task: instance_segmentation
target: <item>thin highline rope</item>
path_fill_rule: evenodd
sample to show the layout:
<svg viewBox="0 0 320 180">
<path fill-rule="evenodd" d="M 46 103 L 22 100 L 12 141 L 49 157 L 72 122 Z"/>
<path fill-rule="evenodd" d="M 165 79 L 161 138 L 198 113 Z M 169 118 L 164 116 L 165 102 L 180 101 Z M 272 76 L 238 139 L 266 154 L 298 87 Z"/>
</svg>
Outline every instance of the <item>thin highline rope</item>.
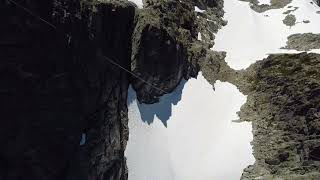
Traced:
<svg viewBox="0 0 320 180">
<path fill-rule="evenodd" d="M 139 79 L 148 85 L 156 89 L 165 93 L 169 93 L 159 88 L 148 82 L 132 72 L 133 71 L 130 71 L 120 65 L 111 59 L 107 57 L 102 55 L 105 59 L 106 59 L 111 63 L 117 66 L 121 69 L 127 72 L 133 76 Z"/>
<path fill-rule="evenodd" d="M 12 0 L 7 0 L 9 1 L 16 5 L 17 6 L 22 9 L 26 12 L 32 16 L 36 17 L 40 20 L 48 25 L 54 29 L 57 30 L 57 27 L 55 26 L 51 23 L 47 21 L 39 16 L 35 14 L 30 10 L 27 8 L 26 8 L 23 6 Z"/>
<path fill-rule="evenodd" d="M 119 64 L 112 60 L 112 59 L 105 56 L 101 55 L 103 57 L 112 64 L 123 70 L 128 73 L 145 83 L 150 86 L 164 93 L 168 93 L 168 92 L 162 89 L 157 87 L 143 79 L 137 75 L 132 72 L 133 71 L 127 70 L 127 69 L 123 67 Z M 27 8 L 23 6 L 12 0 L 7 0 L 9 1 L 16 5 L 18 7 L 22 9 L 32 16 L 37 18 L 51 27 L 56 30 L 57 30 L 57 27 L 51 23 L 49 22 L 37 15 Z M 66 34 L 68 37 L 70 36 Z"/>
</svg>

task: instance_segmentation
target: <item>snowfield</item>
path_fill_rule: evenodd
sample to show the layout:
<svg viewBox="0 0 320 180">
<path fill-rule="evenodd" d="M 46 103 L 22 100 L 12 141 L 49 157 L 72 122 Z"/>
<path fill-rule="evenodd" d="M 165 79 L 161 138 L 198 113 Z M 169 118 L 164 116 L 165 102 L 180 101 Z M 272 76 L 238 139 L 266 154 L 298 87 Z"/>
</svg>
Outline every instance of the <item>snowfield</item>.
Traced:
<svg viewBox="0 0 320 180">
<path fill-rule="evenodd" d="M 248 2 L 244 2 L 237 0 L 225 0 L 224 7 L 226 13 L 224 17 L 229 23 L 219 31 L 215 40 L 214 50 L 223 51 L 227 51 L 226 61 L 233 69 L 242 69 L 246 68 L 251 64 L 268 56 L 268 54 L 275 53 L 296 53 L 299 51 L 291 50 L 287 50 L 279 49 L 286 45 L 287 37 L 292 34 L 313 32 L 314 33 L 320 33 L 320 24 L 319 22 L 320 14 L 316 13 L 320 8 L 314 4 L 310 4 L 311 0 L 295 0 L 284 8 L 282 9 L 275 9 L 267 11 L 263 13 L 258 13 L 250 9 Z M 282 21 L 286 15 L 284 12 L 290 9 L 294 9 L 294 7 L 300 7 L 295 11 L 291 13 L 296 16 L 298 24 L 291 27 L 286 26 Z M 309 20 L 311 23 L 303 23 L 302 20 Z M 314 52 L 319 52 L 319 50 L 314 50 Z"/>
<path fill-rule="evenodd" d="M 238 91 L 236 87 L 229 83 L 216 82 L 216 91 L 214 91 L 212 85 L 208 83 L 200 73 L 197 79 L 192 79 L 185 83 L 183 81 L 175 92 L 162 97 L 159 104 L 138 106 L 134 91 L 131 88 L 128 102 L 129 108 L 129 125 L 130 135 L 126 151 L 127 162 L 129 169 L 129 180 L 142 180 L 146 179 L 155 180 L 208 180 L 239 179 L 244 168 L 249 165 L 254 163 L 250 142 L 252 142 L 251 123 L 235 123 L 231 121 L 238 119 L 237 112 L 246 101 L 246 97 Z M 158 108 L 158 114 L 153 116 L 151 122 L 145 114 L 154 110 L 153 106 Z M 180 99 L 180 95 L 181 99 L 178 103 L 176 98 Z"/>
</svg>

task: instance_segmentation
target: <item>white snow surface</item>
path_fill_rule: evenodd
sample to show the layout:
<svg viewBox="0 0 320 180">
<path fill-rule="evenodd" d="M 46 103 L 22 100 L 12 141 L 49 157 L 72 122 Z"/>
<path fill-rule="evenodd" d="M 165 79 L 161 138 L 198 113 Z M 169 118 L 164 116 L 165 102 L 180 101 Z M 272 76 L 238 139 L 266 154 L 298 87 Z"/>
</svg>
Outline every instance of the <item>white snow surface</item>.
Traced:
<svg viewBox="0 0 320 180">
<path fill-rule="evenodd" d="M 200 32 L 199 31 L 197 39 L 201 41 L 202 40 L 202 36 Z"/>
<path fill-rule="evenodd" d="M 183 88 L 183 83 L 178 87 L 176 91 L 161 98 L 159 104 L 140 106 L 140 111 L 133 89 L 129 90 L 129 126 L 130 135 L 126 151 L 127 162 L 129 170 L 129 180 L 234 180 L 239 179 L 244 168 L 254 163 L 250 142 L 252 142 L 251 123 L 236 123 L 231 121 L 238 119 L 237 112 L 246 100 L 246 96 L 240 93 L 234 85 L 217 81 L 214 92 L 212 85 L 208 83 L 200 73 L 197 79 L 192 79 L 185 83 Z M 141 114 L 147 113 L 153 110 L 154 106 L 160 111 L 170 116 L 167 122 L 167 127 L 162 123 L 164 115 L 160 113 L 154 117 L 150 125 L 141 118 Z M 181 100 L 177 102 L 176 99 L 181 94 Z M 182 94 L 179 92 L 182 88 Z"/>
<path fill-rule="evenodd" d="M 320 8 L 314 4 L 310 4 L 311 0 L 295 0 L 284 8 L 282 9 L 276 9 L 267 11 L 263 13 L 257 13 L 250 9 L 249 4 L 250 3 L 237 0 L 225 0 L 224 4 L 225 14 L 225 18 L 229 23 L 219 31 L 216 36 L 214 50 L 223 51 L 227 51 L 226 61 L 233 69 L 241 69 L 246 68 L 251 64 L 268 56 L 268 54 L 277 53 L 296 53 L 299 51 L 279 49 L 286 45 L 287 37 L 292 34 L 299 33 L 307 33 L 311 32 L 316 33 L 320 33 L 320 15 L 316 13 Z M 282 13 L 289 9 L 293 9 L 295 7 L 299 7 L 299 9 L 292 13 L 296 16 L 298 22 L 295 26 L 289 27 L 282 22 L 286 15 Z M 302 23 L 303 20 L 310 20 L 310 24 Z M 320 52 L 319 50 L 313 50 L 313 52 Z M 292 8 L 288 8 L 288 6 L 292 6 Z"/>
<path fill-rule="evenodd" d="M 203 10 L 199 9 L 196 5 L 195 7 L 195 11 L 198 12 L 204 12 L 206 10 Z"/>
<path fill-rule="evenodd" d="M 143 8 L 143 4 L 142 0 L 127 0 L 132 2 L 135 3 L 138 7 L 139 8 Z"/>
<path fill-rule="evenodd" d="M 265 4 L 270 5 L 271 4 L 270 1 L 272 0 L 259 0 L 259 4 Z"/>
</svg>

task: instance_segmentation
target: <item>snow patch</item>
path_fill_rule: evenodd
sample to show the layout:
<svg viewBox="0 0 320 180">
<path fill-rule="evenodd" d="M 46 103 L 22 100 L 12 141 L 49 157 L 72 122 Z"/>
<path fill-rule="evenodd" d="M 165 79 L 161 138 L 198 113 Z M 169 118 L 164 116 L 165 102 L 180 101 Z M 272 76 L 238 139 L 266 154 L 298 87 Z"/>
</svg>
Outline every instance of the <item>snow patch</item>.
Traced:
<svg viewBox="0 0 320 180">
<path fill-rule="evenodd" d="M 259 4 L 262 4 L 271 5 L 271 0 L 259 0 Z"/>
<path fill-rule="evenodd" d="M 202 39 L 200 31 L 198 34 L 198 40 L 200 40 L 201 42 Z"/>
<path fill-rule="evenodd" d="M 137 8 L 143 8 L 143 4 L 142 0 L 127 0 L 134 3 L 139 7 Z"/>
<path fill-rule="evenodd" d="M 162 122 L 160 113 L 154 116 L 153 122 L 149 125 L 141 119 L 141 113 L 152 110 L 152 106 L 158 105 L 145 105 L 142 110 L 134 96 L 128 103 L 129 129 L 130 135 L 125 154 L 127 158 L 128 171 L 130 180 L 154 179 L 165 180 L 207 180 L 240 179 L 243 169 L 249 165 L 254 163 L 254 159 L 250 142 L 253 140 L 251 123 L 246 122 L 240 123 L 234 123 L 232 120 L 238 119 L 237 112 L 246 101 L 246 96 L 240 93 L 234 85 L 218 81 L 215 85 L 215 92 L 212 85 L 208 83 L 200 73 L 197 79 L 191 79 L 185 83 L 180 95 L 181 100 L 177 103 L 173 103 L 171 109 L 167 109 L 163 106 L 159 106 L 158 111 L 172 111 L 167 113 L 170 117 L 167 123 L 167 129 Z M 174 98 L 179 95 L 174 92 L 161 98 L 159 104 L 167 102 L 166 98 Z M 129 91 L 129 97 L 135 94 L 131 88 Z"/>
<path fill-rule="evenodd" d="M 320 29 L 319 14 L 316 13 L 320 8 L 314 4 L 312 4 L 308 1 L 295 0 L 287 6 L 300 7 L 293 13 L 296 17 L 298 22 L 309 19 L 310 23 L 299 23 L 291 27 L 285 26 L 282 21 L 286 15 L 282 13 L 287 9 L 276 9 L 261 13 L 254 12 L 249 6 L 249 3 L 237 0 L 224 0 L 225 19 L 228 21 L 228 24 L 218 31 L 216 36 L 214 50 L 223 51 L 227 51 L 226 61 L 233 69 L 241 69 L 246 68 L 251 64 L 268 56 L 268 54 L 277 53 L 297 53 L 297 51 L 280 49 L 286 45 L 287 37 L 292 34 L 301 33 L 307 33 L 311 32 L 316 33 L 320 33 Z"/>
<path fill-rule="evenodd" d="M 195 7 L 195 11 L 198 12 L 204 13 L 202 12 L 206 11 L 204 10 L 199 9 L 196 5 Z"/>
</svg>

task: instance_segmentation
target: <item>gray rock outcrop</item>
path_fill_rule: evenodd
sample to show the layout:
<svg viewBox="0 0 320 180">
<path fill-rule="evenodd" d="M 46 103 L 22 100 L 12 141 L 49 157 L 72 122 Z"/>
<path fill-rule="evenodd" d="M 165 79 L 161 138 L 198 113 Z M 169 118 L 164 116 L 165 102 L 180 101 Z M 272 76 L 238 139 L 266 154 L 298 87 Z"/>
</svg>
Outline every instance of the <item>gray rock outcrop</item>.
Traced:
<svg viewBox="0 0 320 180">
<path fill-rule="evenodd" d="M 303 33 L 301 34 L 294 34 L 289 36 L 286 44 L 288 44 L 282 49 L 294 49 L 300 51 L 308 51 L 314 49 L 320 49 L 320 34 L 307 33 Z"/>
<path fill-rule="evenodd" d="M 285 26 L 290 26 L 291 27 L 295 25 L 296 23 L 296 19 L 295 15 L 291 14 L 288 14 L 288 16 L 287 14 L 283 20 L 283 24 L 287 25 Z"/>
<path fill-rule="evenodd" d="M 320 74 L 319 68 L 320 62 L 320 55 L 316 54 L 311 54 L 304 53 L 290 55 L 286 54 L 280 55 L 270 55 L 268 58 L 258 62 L 247 69 L 245 77 L 247 78 L 248 86 L 248 101 L 241 109 L 239 116 L 243 120 L 252 122 L 254 139 L 252 143 L 256 161 L 254 165 L 245 169 L 243 174 L 242 179 L 283 179 L 287 180 L 292 179 L 306 179 L 315 180 L 320 178 L 319 168 L 320 162 L 320 148 L 319 144 L 320 122 L 320 111 L 319 107 L 320 97 L 320 84 L 319 80 Z"/>
</svg>

